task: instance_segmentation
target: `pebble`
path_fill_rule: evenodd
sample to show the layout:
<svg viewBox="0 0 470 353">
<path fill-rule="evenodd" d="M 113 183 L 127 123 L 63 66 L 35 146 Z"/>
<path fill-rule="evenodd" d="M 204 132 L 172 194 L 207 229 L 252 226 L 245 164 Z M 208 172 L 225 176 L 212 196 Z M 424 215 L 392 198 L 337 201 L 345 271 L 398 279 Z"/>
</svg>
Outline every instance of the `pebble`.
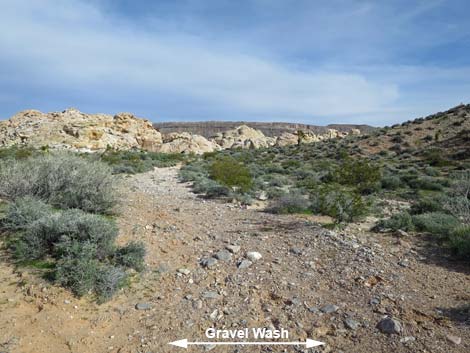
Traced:
<svg viewBox="0 0 470 353">
<path fill-rule="evenodd" d="M 238 268 L 241 269 L 242 269 L 250 267 L 252 264 L 253 263 L 249 260 L 248 260 L 245 259 L 240 262 L 239 261 Z"/>
<path fill-rule="evenodd" d="M 72 303 L 68 300 L 64 300 L 64 304 L 69 304 Z"/>
<path fill-rule="evenodd" d="M 222 261 L 227 262 L 231 260 L 232 256 L 231 252 L 230 252 L 226 250 L 221 250 L 215 254 L 215 256 L 218 260 Z"/>
<path fill-rule="evenodd" d="M 344 324 L 348 329 L 355 330 L 360 326 L 360 323 L 350 318 L 346 318 L 344 321 Z"/>
<path fill-rule="evenodd" d="M 412 336 L 407 336 L 400 339 L 401 344 L 402 343 L 412 342 L 416 340 L 416 338 Z"/>
<path fill-rule="evenodd" d="M 147 303 L 137 303 L 135 307 L 135 309 L 140 310 L 149 310 L 151 307 L 151 305 Z"/>
<path fill-rule="evenodd" d="M 261 259 L 262 257 L 262 255 L 258 252 L 254 252 L 248 252 L 246 256 L 250 261 L 254 262 Z"/>
<path fill-rule="evenodd" d="M 209 268 L 217 264 L 218 260 L 214 258 L 210 257 L 212 258 L 205 258 L 200 261 L 201 265 L 206 268 Z"/>
<path fill-rule="evenodd" d="M 227 248 L 226 249 L 232 253 L 235 254 L 239 252 L 240 250 L 240 246 L 236 245 L 229 245 L 225 247 Z"/>
<path fill-rule="evenodd" d="M 377 324 L 377 328 L 383 333 L 388 334 L 400 334 L 402 331 L 402 324 L 397 320 L 390 318 L 384 318 Z"/>
<path fill-rule="evenodd" d="M 184 275 L 188 275 L 190 274 L 190 270 L 185 268 L 180 268 L 179 270 L 178 268 L 178 273 L 180 273 Z"/>
<path fill-rule="evenodd" d="M 320 310 L 324 313 L 328 314 L 329 313 L 333 313 L 337 311 L 338 311 L 339 307 L 335 305 L 331 304 L 330 304 L 323 306 Z"/>
<path fill-rule="evenodd" d="M 452 335 L 448 335 L 446 336 L 447 340 L 456 345 L 460 345 L 462 340 L 461 337 L 456 336 Z"/>
<path fill-rule="evenodd" d="M 212 291 L 207 291 L 202 294 L 202 298 L 207 299 L 217 299 L 221 296 L 216 292 Z"/>
<path fill-rule="evenodd" d="M 298 256 L 302 255 L 302 250 L 298 248 L 291 248 L 290 251 L 292 253 L 295 255 L 299 255 Z"/>
</svg>

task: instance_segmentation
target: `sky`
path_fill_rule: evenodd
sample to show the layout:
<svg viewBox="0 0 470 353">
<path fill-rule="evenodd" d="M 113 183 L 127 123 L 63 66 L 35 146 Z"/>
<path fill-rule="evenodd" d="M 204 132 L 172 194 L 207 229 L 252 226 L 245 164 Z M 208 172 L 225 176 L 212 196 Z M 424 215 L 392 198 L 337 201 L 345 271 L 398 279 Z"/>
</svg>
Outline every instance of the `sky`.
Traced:
<svg viewBox="0 0 470 353">
<path fill-rule="evenodd" d="M 132 0 L 0 0 L 0 118 L 5 119 L 22 110 L 61 111 L 71 106 L 88 113 L 114 114 L 123 111 L 156 121 L 240 120 L 297 122 L 324 125 L 331 123 L 353 123 L 383 126 L 445 110 L 461 103 L 470 103 L 470 0 L 369 0 Z"/>
</svg>

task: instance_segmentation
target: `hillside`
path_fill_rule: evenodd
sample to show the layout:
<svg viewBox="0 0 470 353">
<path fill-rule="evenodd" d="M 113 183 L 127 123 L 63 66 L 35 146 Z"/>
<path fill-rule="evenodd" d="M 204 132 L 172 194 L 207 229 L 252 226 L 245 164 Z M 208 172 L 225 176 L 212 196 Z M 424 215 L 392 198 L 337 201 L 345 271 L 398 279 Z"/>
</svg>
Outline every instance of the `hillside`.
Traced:
<svg viewBox="0 0 470 353">
<path fill-rule="evenodd" d="M 232 129 L 242 125 L 245 125 L 261 131 L 265 135 L 269 137 L 279 136 L 286 132 L 293 133 L 299 130 L 308 131 L 317 134 L 324 134 L 330 129 L 334 129 L 343 132 L 349 132 L 353 129 L 358 129 L 363 133 L 372 131 L 374 128 L 368 125 L 340 124 L 334 124 L 322 126 L 303 124 L 276 122 L 250 122 L 240 121 L 236 122 L 224 121 L 206 121 L 204 122 L 161 122 L 155 123 L 152 125 L 163 134 L 177 132 L 187 132 L 200 135 L 209 138 L 220 132 Z"/>
</svg>

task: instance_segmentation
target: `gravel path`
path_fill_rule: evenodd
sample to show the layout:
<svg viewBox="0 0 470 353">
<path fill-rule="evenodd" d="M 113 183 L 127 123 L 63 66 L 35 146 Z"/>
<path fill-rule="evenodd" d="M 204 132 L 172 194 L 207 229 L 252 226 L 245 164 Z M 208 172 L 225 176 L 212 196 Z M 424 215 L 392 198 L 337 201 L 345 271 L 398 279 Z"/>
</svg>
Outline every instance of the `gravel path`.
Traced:
<svg viewBox="0 0 470 353">
<path fill-rule="evenodd" d="M 86 298 L 78 300 L 66 291 L 39 280 L 31 273 L 15 271 L 3 261 L 0 268 L 1 289 L 0 294 L 0 352 L 52 352 L 176 352 L 184 350 L 166 344 L 177 339 L 206 340 L 204 333 L 207 328 L 229 329 L 251 327 L 284 328 L 289 331 L 289 340 L 317 339 L 326 343 L 320 352 L 467 352 L 470 346 L 468 313 L 458 309 L 470 301 L 468 268 L 461 268 L 428 251 L 418 239 L 404 239 L 368 233 L 367 224 L 351 226 L 342 232 L 326 231 L 308 217 L 278 216 L 215 201 L 207 201 L 191 193 L 187 184 L 179 183 L 177 179 L 178 168 L 166 168 L 125 178 L 119 222 L 121 232 L 119 241 L 142 240 L 147 244 L 147 272 L 132 278 L 130 285 L 108 303 L 98 306 Z M 264 352 L 303 351 L 300 347 L 206 347 L 190 347 L 194 351 L 241 352 Z M 396 334 L 382 333 L 376 325 L 385 318 L 390 318 L 382 328 Z M 260 259 L 250 252 L 260 253 Z"/>
</svg>

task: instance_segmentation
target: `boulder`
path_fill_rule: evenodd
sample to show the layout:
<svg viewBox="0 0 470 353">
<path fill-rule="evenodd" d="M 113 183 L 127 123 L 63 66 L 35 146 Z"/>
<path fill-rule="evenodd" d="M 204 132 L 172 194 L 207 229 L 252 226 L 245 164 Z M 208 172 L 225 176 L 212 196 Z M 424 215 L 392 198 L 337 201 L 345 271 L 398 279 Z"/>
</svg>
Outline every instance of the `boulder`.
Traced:
<svg viewBox="0 0 470 353">
<path fill-rule="evenodd" d="M 0 146 L 5 147 L 16 145 L 23 145 L 35 147 L 63 148 L 78 151 L 95 151 L 104 150 L 109 146 L 116 149 L 127 149 L 136 148 L 151 151 L 157 151 L 162 143 L 161 134 L 153 128 L 150 121 L 138 118 L 129 113 L 120 113 L 114 116 L 102 114 L 86 114 L 72 108 L 62 112 L 42 113 L 36 110 L 29 110 L 18 113 L 10 119 L 0 122 Z"/>
<path fill-rule="evenodd" d="M 275 138 L 267 137 L 260 131 L 249 127 L 245 125 L 243 125 L 231 130 L 216 134 L 212 139 L 212 141 L 219 145 L 223 149 L 234 149 L 238 148 L 247 149 L 255 149 L 264 147 L 268 147 L 274 145 L 276 140 Z"/>
<path fill-rule="evenodd" d="M 202 154 L 208 152 L 212 152 L 221 149 L 219 145 L 213 142 L 208 140 L 202 136 L 184 132 L 182 133 L 171 133 L 163 136 L 163 143 L 160 147 L 159 151 L 166 153 L 189 153 Z"/>
</svg>

